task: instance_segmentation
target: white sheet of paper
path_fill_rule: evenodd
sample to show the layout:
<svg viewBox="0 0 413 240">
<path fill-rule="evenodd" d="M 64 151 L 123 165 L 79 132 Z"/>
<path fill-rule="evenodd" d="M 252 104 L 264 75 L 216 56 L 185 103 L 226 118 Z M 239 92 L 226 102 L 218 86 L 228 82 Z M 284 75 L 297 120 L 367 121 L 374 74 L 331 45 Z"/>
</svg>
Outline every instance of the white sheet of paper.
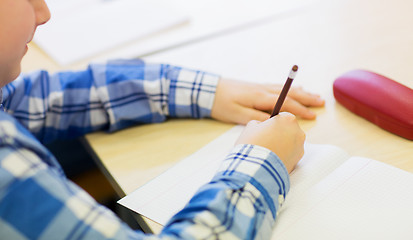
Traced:
<svg viewBox="0 0 413 240">
<path fill-rule="evenodd" d="M 41 48 L 59 63 L 63 65 L 71 63 L 97 54 L 104 51 L 112 49 L 117 46 L 142 38 L 169 28 L 189 21 L 189 15 L 175 8 L 165 0 L 72 0 L 68 1 L 54 0 L 49 0 L 48 4 L 52 14 L 52 18 L 46 25 L 39 27 L 34 40 Z"/>
<path fill-rule="evenodd" d="M 402 239 L 407 240 L 413 237 L 412 219 L 413 213 L 413 174 L 375 160 L 358 157 L 352 157 L 317 184 L 310 188 L 305 192 L 289 199 L 282 208 L 275 226 L 272 239 L 276 240 L 327 239 L 359 240 L 372 239 Z"/>
</svg>

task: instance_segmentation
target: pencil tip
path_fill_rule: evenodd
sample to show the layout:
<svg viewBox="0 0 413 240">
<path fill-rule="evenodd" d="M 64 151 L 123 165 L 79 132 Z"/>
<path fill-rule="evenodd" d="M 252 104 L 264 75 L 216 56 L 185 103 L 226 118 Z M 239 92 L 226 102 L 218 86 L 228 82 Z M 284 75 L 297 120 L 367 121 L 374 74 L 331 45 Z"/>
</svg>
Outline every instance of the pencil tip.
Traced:
<svg viewBox="0 0 413 240">
<path fill-rule="evenodd" d="M 293 71 L 297 71 L 298 70 L 298 66 L 296 65 L 294 65 L 292 69 Z"/>
</svg>

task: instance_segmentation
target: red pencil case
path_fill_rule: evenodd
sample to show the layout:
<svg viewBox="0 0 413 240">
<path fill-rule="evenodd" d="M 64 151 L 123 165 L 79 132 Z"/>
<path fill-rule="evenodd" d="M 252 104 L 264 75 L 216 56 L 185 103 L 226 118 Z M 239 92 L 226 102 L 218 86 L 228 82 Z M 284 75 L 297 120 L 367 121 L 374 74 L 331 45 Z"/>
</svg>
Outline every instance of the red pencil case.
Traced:
<svg viewBox="0 0 413 240">
<path fill-rule="evenodd" d="M 354 113 L 372 122 L 382 128 L 388 131 L 413 141 L 413 90 L 399 83 L 384 76 L 371 72 L 363 70 L 355 70 L 346 73 L 335 80 L 333 86 L 334 97 L 342 105 Z"/>
</svg>

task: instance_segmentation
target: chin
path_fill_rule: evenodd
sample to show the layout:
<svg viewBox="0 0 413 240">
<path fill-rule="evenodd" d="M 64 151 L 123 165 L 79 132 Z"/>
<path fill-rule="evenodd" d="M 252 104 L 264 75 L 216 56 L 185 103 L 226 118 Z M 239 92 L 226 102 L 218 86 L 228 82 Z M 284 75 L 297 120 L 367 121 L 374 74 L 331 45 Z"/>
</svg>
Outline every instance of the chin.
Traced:
<svg viewBox="0 0 413 240">
<path fill-rule="evenodd" d="M 5 76 L 4 81 L 2 81 L 1 86 L 2 87 L 12 82 L 18 78 L 21 73 L 21 69 L 20 64 L 19 66 L 15 68 L 15 69 Z"/>
<path fill-rule="evenodd" d="M 9 83 L 15 80 L 19 77 L 21 73 L 20 68 L 19 71 L 14 72 L 12 77 L 10 78 L 11 80 L 10 79 Z"/>
</svg>

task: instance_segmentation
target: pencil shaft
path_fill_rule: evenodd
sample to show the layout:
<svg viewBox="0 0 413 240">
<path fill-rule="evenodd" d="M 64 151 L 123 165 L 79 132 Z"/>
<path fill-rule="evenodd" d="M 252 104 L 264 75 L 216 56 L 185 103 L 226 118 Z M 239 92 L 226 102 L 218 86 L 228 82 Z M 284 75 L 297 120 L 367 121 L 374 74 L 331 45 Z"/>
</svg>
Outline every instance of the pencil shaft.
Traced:
<svg viewBox="0 0 413 240">
<path fill-rule="evenodd" d="M 275 106 L 271 115 L 271 117 L 273 117 L 279 114 L 279 113 L 287 95 L 290 87 L 292 83 L 293 79 L 289 78 L 288 78 L 279 96 Z"/>
<path fill-rule="evenodd" d="M 284 102 L 290 88 L 293 80 L 295 76 L 298 69 L 299 68 L 295 65 L 292 69 L 287 79 L 279 96 L 272 113 L 271 116 L 272 117 L 278 115 Z"/>
</svg>

